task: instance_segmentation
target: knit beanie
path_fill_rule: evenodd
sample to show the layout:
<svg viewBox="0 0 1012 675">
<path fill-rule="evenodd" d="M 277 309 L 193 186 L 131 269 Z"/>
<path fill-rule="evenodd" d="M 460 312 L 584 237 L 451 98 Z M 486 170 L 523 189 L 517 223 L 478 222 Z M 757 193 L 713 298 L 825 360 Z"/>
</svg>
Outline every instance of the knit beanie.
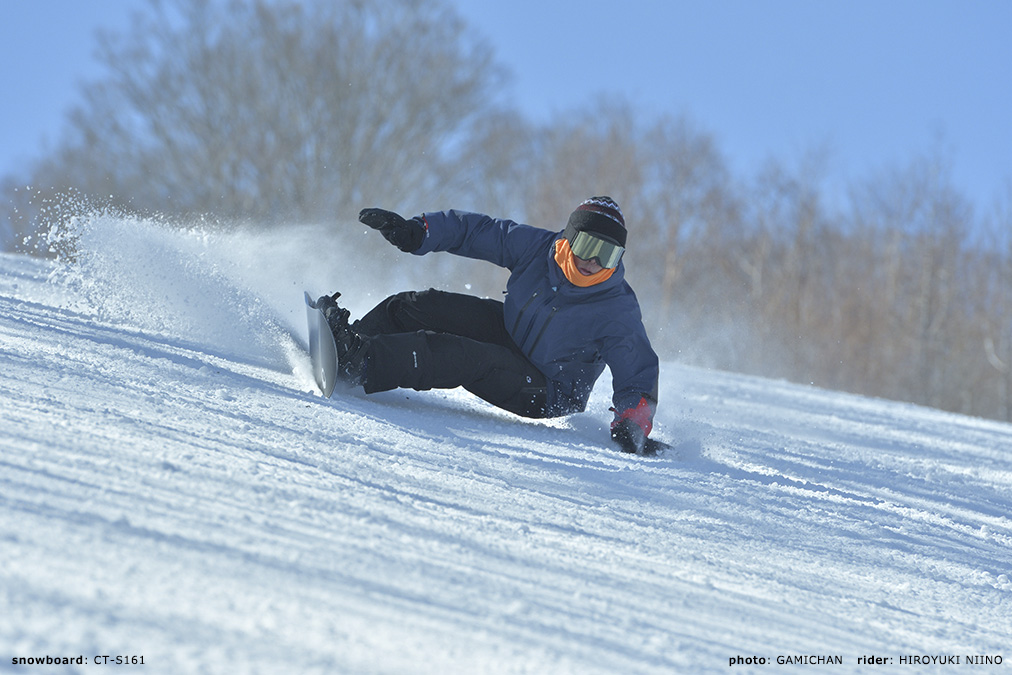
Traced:
<svg viewBox="0 0 1012 675">
<path fill-rule="evenodd" d="M 571 213 L 563 236 L 571 243 L 577 233 L 583 231 L 591 232 L 624 247 L 626 243 L 626 229 L 623 215 L 617 203 L 608 196 L 596 196 L 583 202 Z"/>
</svg>

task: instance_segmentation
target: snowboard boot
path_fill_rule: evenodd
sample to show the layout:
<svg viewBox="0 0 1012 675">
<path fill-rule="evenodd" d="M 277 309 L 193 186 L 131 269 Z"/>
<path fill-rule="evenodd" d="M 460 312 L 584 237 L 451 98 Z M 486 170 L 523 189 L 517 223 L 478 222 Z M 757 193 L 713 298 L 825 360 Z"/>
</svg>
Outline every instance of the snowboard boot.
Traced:
<svg viewBox="0 0 1012 675">
<path fill-rule="evenodd" d="M 339 343 L 338 352 L 338 377 L 349 384 L 354 385 L 365 385 L 366 361 L 366 355 L 367 341 L 349 327 L 349 338 L 344 348 Z"/>
<path fill-rule="evenodd" d="M 315 306 L 322 311 L 329 324 L 330 328 L 336 339 L 339 331 L 343 327 L 347 327 L 350 316 L 350 311 L 344 308 L 339 307 L 336 300 L 341 296 L 341 292 L 336 292 L 329 296 L 322 296 L 316 301 Z"/>
<path fill-rule="evenodd" d="M 337 292 L 330 296 L 320 296 L 315 305 L 322 310 L 334 337 L 337 350 L 338 372 L 338 377 L 351 385 L 358 385 L 363 383 L 365 367 L 365 341 L 349 324 L 350 313 L 349 309 L 338 307 L 337 300 L 341 294 Z"/>
</svg>

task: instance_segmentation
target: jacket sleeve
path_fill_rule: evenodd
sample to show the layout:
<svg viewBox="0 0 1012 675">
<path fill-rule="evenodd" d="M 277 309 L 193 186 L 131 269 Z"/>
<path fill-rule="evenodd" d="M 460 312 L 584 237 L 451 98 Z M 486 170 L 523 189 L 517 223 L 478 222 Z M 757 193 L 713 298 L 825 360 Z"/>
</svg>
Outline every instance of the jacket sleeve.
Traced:
<svg viewBox="0 0 1012 675">
<path fill-rule="evenodd" d="M 420 255 L 435 251 L 443 251 L 466 257 L 487 261 L 505 268 L 511 269 L 538 244 L 544 231 L 506 219 L 496 219 L 486 215 L 458 210 L 428 212 L 414 218 L 424 227 L 426 233 L 422 244 L 413 254 Z"/>
<path fill-rule="evenodd" d="M 650 343 L 640 320 L 637 328 L 629 333 L 609 339 L 603 356 L 611 371 L 613 382 L 613 410 L 615 414 L 611 427 L 629 418 L 640 427 L 646 437 L 651 432 L 658 397 L 659 360 Z"/>
</svg>

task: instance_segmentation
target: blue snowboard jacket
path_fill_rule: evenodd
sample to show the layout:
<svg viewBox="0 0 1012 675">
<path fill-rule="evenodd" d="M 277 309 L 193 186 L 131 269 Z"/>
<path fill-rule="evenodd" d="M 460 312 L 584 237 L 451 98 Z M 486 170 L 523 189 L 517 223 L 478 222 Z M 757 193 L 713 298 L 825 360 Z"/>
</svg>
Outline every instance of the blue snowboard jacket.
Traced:
<svg viewBox="0 0 1012 675">
<path fill-rule="evenodd" d="M 555 260 L 555 243 L 563 234 L 474 213 L 454 210 L 426 213 L 416 219 L 426 228 L 426 236 L 416 255 L 442 251 L 490 262 L 510 270 L 504 303 L 505 326 L 518 347 L 547 378 L 550 411 L 558 415 L 584 411 L 594 384 L 608 365 L 613 379 L 613 401 L 617 420 L 626 411 L 647 409 L 651 421 L 657 398 L 659 363 L 643 326 L 639 304 L 631 287 L 625 282 L 623 262 L 607 281 L 584 289 L 569 282 Z"/>
</svg>

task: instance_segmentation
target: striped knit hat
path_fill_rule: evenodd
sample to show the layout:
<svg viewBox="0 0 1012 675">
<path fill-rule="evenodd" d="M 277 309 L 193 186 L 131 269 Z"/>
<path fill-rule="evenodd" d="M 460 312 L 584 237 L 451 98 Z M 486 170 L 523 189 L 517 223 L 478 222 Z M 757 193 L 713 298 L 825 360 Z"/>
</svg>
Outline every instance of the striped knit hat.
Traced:
<svg viewBox="0 0 1012 675">
<path fill-rule="evenodd" d="M 624 218 L 620 208 L 616 202 L 607 196 L 597 196 L 582 202 L 571 214 L 563 235 L 570 243 L 579 231 L 589 231 L 608 239 L 619 245 L 624 247 L 626 243 L 626 230 Z"/>
</svg>

